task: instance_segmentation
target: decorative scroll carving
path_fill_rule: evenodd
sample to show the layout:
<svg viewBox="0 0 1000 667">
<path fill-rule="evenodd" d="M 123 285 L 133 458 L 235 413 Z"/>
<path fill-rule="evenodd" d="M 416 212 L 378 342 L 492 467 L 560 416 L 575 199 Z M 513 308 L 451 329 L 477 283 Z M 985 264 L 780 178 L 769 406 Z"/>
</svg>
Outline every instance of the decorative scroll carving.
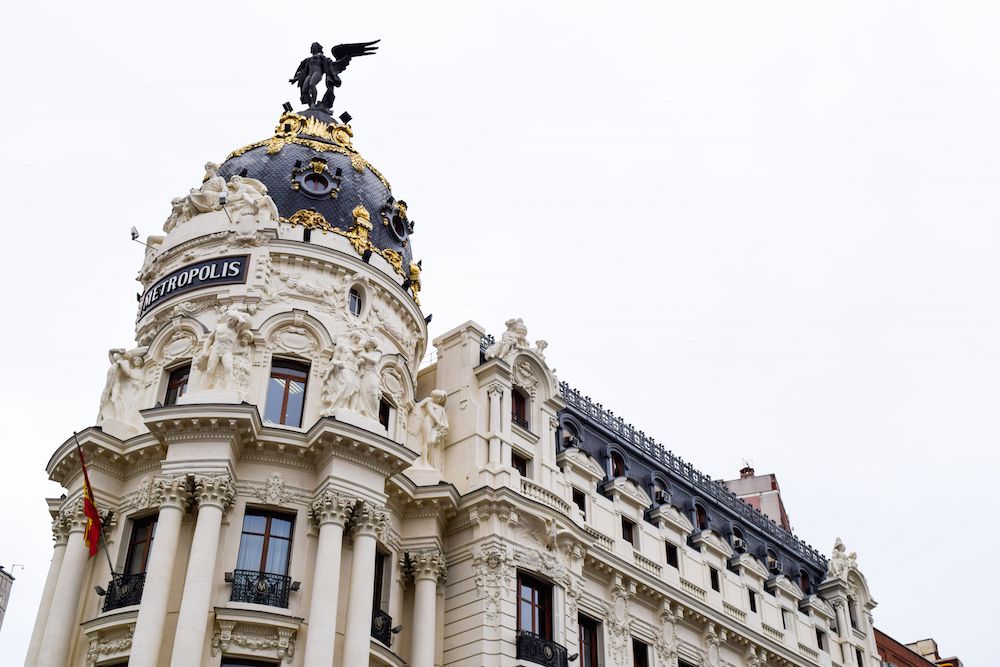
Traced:
<svg viewBox="0 0 1000 667">
<path fill-rule="evenodd" d="M 509 588 L 513 575 L 513 567 L 505 551 L 494 548 L 490 548 L 476 555 L 473 560 L 473 568 L 475 575 L 475 585 L 484 603 L 485 622 L 490 623 L 497 621 L 500 612 L 500 606 L 504 595 Z"/>
<path fill-rule="evenodd" d="M 678 643 L 676 630 L 677 616 L 673 613 L 672 604 L 668 601 L 663 603 L 657 618 L 654 647 L 657 655 L 657 664 L 666 667 L 678 667 Z"/>
<path fill-rule="evenodd" d="M 605 629 L 611 662 L 616 667 L 626 667 L 632 622 L 629 611 L 630 597 L 628 593 L 619 582 L 612 586 L 608 593 L 608 598 L 605 602 Z"/>
<path fill-rule="evenodd" d="M 282 505 L 286 503 L 292 495 L 286 488 L 285 482 L 279 475 L 275 474 L 268 478 L 262 487 L 255 489 L 255 496 L 263 502 L 272 505 Z"/>
<path fill-rule="evenodd" d="M 119 656 L 125 654 L 131 649 L 135 624 L 126 625 L 106 633 L 100 633 L 90 638 L 86 660 L 87 667 L 95 667 L 103 658 Z"/>
<path fill-rule="evenodd" d="M 217 620 L 218 630 L 213 633 L 211 652 L 213 656 L 229 651 L 231 647 L 236 646 L 254 652 L 274 651 L 278 659 L 288 663 L 294 659 L 296 631 L 283 627 L 273 628 L 261 625 L 240 623 L 230 620 Z"/>
<path fill-rule="evenodd" d="M 149 476 L 145 476 L 140 480 L 135 493 L 132 499 L 131 506 L 132 509 L 144 509 L 149 507 L 153 501 L 153 480 Z"/>
</svg>

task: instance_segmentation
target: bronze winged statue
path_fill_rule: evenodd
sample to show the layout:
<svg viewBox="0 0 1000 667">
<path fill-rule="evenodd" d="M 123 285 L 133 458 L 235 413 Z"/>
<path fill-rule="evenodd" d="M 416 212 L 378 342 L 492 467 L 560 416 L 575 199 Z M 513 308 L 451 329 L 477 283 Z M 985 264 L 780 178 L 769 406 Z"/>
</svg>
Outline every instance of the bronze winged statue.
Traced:
<svg viewBox="0 0 1000 667">
<path fill-rule="evenodd" d="M 378 48 L 376 44 L 381 40 L 375 40 L 370 42 L 343 44 L 331 48 L 332 59 L 324 55 L 322 46 L 316 41 L 311 46 L 311 55 L 302 61 L 290 82 L 299 86 L 301 102 L 312 108 L 319 108 L 327 112 L 331 111 L 335 96 L 335 88 L 342 84 L 339 74 L 345 70 L 353 58 L 375 54 Z M 325 76 L 326 92 L 317 105 L 318 85 Z"/>
</svg>

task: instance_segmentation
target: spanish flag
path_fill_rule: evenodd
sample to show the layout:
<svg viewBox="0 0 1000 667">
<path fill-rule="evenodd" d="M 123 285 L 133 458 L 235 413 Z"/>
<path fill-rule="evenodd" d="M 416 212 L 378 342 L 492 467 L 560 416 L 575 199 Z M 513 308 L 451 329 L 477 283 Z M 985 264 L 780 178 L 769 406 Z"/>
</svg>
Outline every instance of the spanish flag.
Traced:
<svg viewBox="0 0 1000 667">
<path fill-rule="evenodd" d="M 94 499 L 82 448 L 74 432 L 74 437 L 81 463 L 84 481 L 84 511 L 87 521 L 84 537 L 84 541 L 89 550 L 89 556 L 92 557 L 97 554 L 102 530 L 100 516 Z"/>
</svg>

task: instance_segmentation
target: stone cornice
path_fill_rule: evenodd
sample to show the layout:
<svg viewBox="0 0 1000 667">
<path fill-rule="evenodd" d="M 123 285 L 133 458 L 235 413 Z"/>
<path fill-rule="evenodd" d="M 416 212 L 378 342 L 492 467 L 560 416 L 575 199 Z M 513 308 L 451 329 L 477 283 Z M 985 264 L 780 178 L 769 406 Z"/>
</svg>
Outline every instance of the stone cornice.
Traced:
<svg viewBox="0 0 1000 667">
<path fill-rule="evenodd" d="M 600 482 L 605 476 L 605 472 L 598 462 L 582 450 L 576 447 L 569 447 L 560 452 L 556 458 L 558 464 L 575 471 L 590 482 Z"/>
<path fill-rule="evenodd" d="M 199 440 L 218 440 L 231 442 L 235 447 L 243 441 L 255 438 L 261 432 L 262 424 L 256 407 L 248 404 L 184 404 L 151 409 L 141 411 L 148 429 L 164 444 L 187 441 L 195 434 Z"/>
<path fill-rule="evenodd" d="M 393 500 L 394 506 L 398 508 L 403 519 L 436 518 L 442 527 L 456 513 L 461 496 L 452 484 L 443 482 L 434 486 L 417 486 L 406 475 L 395 475 L 386 483 L 387 492 Z"/>
<path fill-rule="evenodd" d="M 332 418 L 328 417 L 319 420 L 304 435 L 306 445 L 320 463 L 328 456 L 338 457 L 364 466 L 386 477 L 402 471 L 411 466 L 419 454 L 385 437 L 346 423 L 339 422 Z"/>
</svg>

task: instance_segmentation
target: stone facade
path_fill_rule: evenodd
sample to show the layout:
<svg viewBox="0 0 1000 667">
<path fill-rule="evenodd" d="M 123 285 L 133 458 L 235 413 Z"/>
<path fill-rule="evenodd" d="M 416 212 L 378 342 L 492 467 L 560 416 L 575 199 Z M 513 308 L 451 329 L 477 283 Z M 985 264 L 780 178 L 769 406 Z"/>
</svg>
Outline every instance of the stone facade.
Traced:
<svg viewBox="0 0 1000 667">
<path fill-rule="evenodd" d="M 297 667 L 581 665 L 581 618 L 593 624 L 599 664 L 665 666 L 876 665 L 871 612 L 875 604 L 854 559 L 839 542 L 830 561 L 632 428 L 559 382 L 545 358 L 546 341 L 529 342 L 524 322 L 512 318 L 496 340 L 471 321 L 436 337 L 434 362 L 420 366 L 427 349 L 427 328 L 418 301 L 420 265 L 402 266 L 411 256 L 405 205 L 388 195 L 388 182 L 350 146 L 351 128 L 313 115 L 284 114 L 273 138 L 233 153 L 257 157 L 208 166 L 204 181 L 175 200 L 163 234 L 151 238 L 139 279 L 143 286 L 133 348 L 113 348 L 96 424 L 79 432 L 99 508 L 115 517 L 105 527 L 114 575 L 101 557 L 88 560 L 83 542 L 82 475 L 72 438 L 55 449 L 47 473 L 66 488 L 66 497 L 49 501 L 56 545 L 26 664 L 47 667 L 214 666 L 240 660 Z M 540 586 L 537 632 L 524 632 L 521 580 Z M 312 188 L 341 201 L 324 216 L 295 202 Z M 281 152 L 290 146 L 299 156 L 282 176 Z M 321 190 L 311 175 L 337 181 L 335 191 Z M 368 179 L 351 186 L 351 171 Z M 270 199 L 275 187 L 295 190 Z"/>
</svg>

